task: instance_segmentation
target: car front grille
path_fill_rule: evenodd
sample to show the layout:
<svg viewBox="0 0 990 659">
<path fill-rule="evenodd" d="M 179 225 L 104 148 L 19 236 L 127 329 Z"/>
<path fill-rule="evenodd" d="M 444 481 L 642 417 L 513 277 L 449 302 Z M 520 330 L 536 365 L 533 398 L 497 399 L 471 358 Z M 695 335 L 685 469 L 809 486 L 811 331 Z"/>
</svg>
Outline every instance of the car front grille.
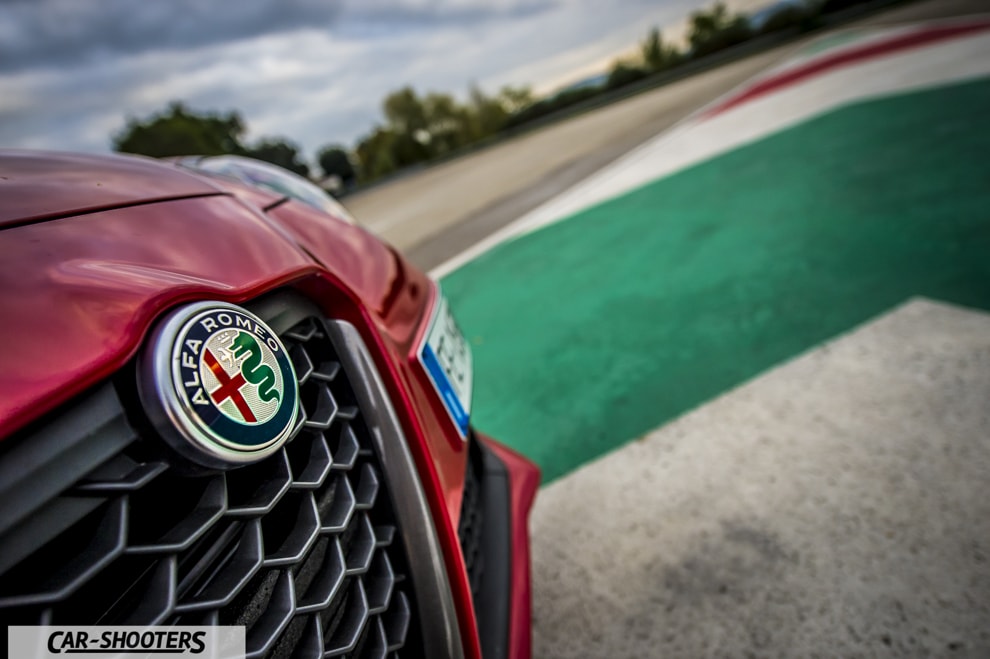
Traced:
<svg viewBox="0 0 990 659">
<path fill-rule="evenodd" d="M 249 657 L 387 657 L 424 655 L 410 564 L 378 447 L 324 320 L 309 315 L 280 333 L 297 371 L 305 418 L 296 436 L 277 453 L 256 464 L 224 472 L 199 471 L 173 457 L 142 423 L 140 414 L 126 414 L 124 401 L 134 402 L 125 387 L 104 385 L 49 420 L 5 441 L 0 461 L 0 613 L 3 624 L 88 625 L 204 624 L 245 625 Z"/>
</svg>

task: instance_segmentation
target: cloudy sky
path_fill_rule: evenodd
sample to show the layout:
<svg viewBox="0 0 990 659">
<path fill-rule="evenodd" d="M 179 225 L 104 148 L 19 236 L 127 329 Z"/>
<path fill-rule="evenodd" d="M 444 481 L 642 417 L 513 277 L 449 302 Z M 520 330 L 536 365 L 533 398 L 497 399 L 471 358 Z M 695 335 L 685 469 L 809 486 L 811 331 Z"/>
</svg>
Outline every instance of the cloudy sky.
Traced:
<svg viewBox="0 0 990 659">
<path fill-rule="evenodd" d="M 387 93 L 408 84 L 418 91 L 443 91 L 463 97 L 472 82 L 493 94 L 502 84 L 529 85 L 540 91 L 576 78 L 642 38 L 653 25 L 675 27 L 704 0 L 346 0 L 0 0 L 0 146 L 108 152 L 111 135 L 120 130 L 128 117 L 144 118 L 179 99 L 197 111 L 240 111 L 249 126 L 249 141 L 262 136 L 282 136 L 296 142 L 309 157 L 329 142 L 352 144 L 381 120 L 380 102 Z M 736 0 L 729 4 L 742 7 L 765 4 L 765 0 Z"/>
</svg>

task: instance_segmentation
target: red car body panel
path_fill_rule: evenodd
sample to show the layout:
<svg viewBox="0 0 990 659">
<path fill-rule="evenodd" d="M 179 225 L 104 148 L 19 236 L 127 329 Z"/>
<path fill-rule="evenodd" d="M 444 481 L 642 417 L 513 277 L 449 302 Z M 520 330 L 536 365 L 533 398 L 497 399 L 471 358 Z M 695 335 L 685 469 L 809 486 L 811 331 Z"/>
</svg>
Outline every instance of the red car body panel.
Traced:
<svg viewBox="0 0 990 659">
<path fill-rule="evenodd" d="M 68 215 L 79 214 L 107 208 L 167 199 L 214 194 L 221 191 L 207 180 L 185 175 L 177 170 L 164 168 L 157 161 L 135 158 L 126 159 L 106 156 L 87 156 L 61 153 L 55 154 L 24 151 L 8 151 L 0 162 L 0 227 Z"/>
<path fill-rule="evenodd" d="M 466 656 L 480 657 L 470 590 L 456 533 L 467 451 L 417 357 L 438 292 L 432 281 L 363 229 L 329 217 L 305 205 L 233 183 L 207 180 L 161 162 L 129 158 L 17 153 L 0 155 L 1 224 L 9 227 L 0 232 L 0 342 L 5 351 L 0 386 L 0 440 L 113 374 L 133 358 L 156 320 L 171 307 L 191 300 L 210 299 L 241 303 L 278 288 L 292 287 L 306 294 L 330 316 L 354 323 L 368 344 L 403 425 L 433 513 L 459 615 Z M 529 657 L 529 559 L 526 521 L 539 478 L 535 465 L 484 437 L 509 468 L 513 517 L 513 567 L 509 657 Z"/>
</svg>

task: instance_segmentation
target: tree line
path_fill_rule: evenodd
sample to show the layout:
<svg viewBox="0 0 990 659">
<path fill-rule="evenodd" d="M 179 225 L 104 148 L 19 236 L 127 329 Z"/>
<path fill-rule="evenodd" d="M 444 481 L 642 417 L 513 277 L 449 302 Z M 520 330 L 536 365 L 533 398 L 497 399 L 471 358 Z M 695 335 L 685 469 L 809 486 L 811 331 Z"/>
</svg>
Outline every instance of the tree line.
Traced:
<svg viewBox="0 0 990 659">
<path fill-rule="evenodd" d="M 129 118 L 124 128 L 112 137 L 113 150 L 159 157 L 190 155 L 243 155 L 274 163 L 301 175 L 317 179 L 335 177 L 347 189 L 358 183 L 368 183 L 413 165 L 428 162 L 593 97 L 741 43 L 753 37 L 795 27 L 806 31 L 819 25 L 822 16 L 869 0 L 801 0 L 780 4 L 757 27 L 746 14 L 732 14 L 721 0 L 709 8 L 691 13 L 685 47 L 665 42 L 659 29 L 654 27 L 640 44 L 636 56 L 614 62 L 603 83 L 566 89 L 544 99 L 536 99 L 528 87 L 507 86 L 491 97 L 473 85 L 464 103 L 447 93 L 429 92 L 421 95 L 408 86 L 388 94 L 381 104 L 384 122 L 377 125 L 350 149 L 340 144 L 326 145 L 317 152 L 318 171 L 311 171 L 297 145 L 284 138 L 265 137 L 250 145 L 245 142 L 246 125 L 239 112 L 197 114 L 179 101 L 144 120 Z"/>
<path fill-rule="evenodd" d="M 284 138 L 263 138 L 252 145 L 245 144 L 246 125 L 240 114 L 235 111 L 225 114 L 211 113 L 201 114 L 190 110 L 182 102 L 173 101 L 166 109 L 144 120 L 133 118 L 128 119 L 124 128 L 111 138 L 114 151 L 160 157 L 199 155 L 207 156 L 224 155 L 240 155 L 259 159 L 279 165 L 302 176 L 310 176 L 309 167 L 304 161 L 296 145 Z"/>
</svg>

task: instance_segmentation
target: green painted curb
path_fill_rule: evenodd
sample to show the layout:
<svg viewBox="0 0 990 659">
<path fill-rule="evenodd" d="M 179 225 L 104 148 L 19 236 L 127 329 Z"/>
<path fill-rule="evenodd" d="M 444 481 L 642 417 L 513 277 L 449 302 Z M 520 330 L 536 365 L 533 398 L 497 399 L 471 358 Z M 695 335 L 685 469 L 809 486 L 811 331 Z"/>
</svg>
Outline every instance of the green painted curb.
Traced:
<svg viewBox="0 0 990 659">
<path fill-rule="evenodd" d="M 982 80 L 845 107 L 583 211 L 568 220 L 499 247 L 444 279 L 443 286 L 475 353 L 474 424 L 537 460 L 549 480 L 671 419 L 776 364 L 917 294 L 990 309 L 990 117 L 990 82 Z"/>
</svg>

